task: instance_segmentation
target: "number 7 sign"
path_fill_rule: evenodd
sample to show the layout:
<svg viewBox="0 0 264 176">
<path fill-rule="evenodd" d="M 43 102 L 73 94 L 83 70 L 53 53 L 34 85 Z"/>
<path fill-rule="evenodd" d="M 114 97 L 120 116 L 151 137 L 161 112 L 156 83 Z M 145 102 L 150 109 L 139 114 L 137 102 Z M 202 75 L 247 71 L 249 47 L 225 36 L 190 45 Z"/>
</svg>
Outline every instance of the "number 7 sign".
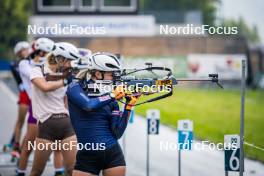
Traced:
<svg viewBox="0 0 264 176">
<path fill-rule="evenodd" d="M 192 143 L 193 139 L 193 122 L 190 120 L 179 120 L 178 123 L 178 138 L 179 150 L 191 150 Z"/>
</svg>

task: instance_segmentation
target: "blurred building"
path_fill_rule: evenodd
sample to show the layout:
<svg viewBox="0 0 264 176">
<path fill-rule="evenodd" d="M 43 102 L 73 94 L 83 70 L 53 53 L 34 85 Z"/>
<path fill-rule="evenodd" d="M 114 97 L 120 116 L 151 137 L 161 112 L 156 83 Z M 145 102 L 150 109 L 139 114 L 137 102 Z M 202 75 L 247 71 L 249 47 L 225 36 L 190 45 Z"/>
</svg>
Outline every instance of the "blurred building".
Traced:
<svg viewBox="0 0 264 176">
<path fill-rule="evenodd" d="M 165 35 L 160 33 L 160 24 L 171 26 L 184 26 L 187 24 L 193 24 L 199 26 L 203 23 L 202 15 L 200 11 L 185 11 L 169 10 L 167 11 L 139 8 L 141 1 L 137 0 L 34 0 L 34 13 L 30 20 L 30 24 L 31 28 L 28 28 L 28 32 L 31 39 L 44 36 L 49 37 L 56 41 L 68 41 L 82 48 L 90 48 L 93 52 L 100 51 L 106 51 L 116 53 L 120 53 L 125 56 L 142 57 L 146 57 L 153 56 L 157 57 L 172 56 L 183 56 L 187 58 L 186 65 L 184 69 L 188 70 L 188 55 L 193 54 L 214 54 L 216 60 L 224 57 L 222 65 L 225 64 L 225 69 L 231 68 L 230 59 L 237 58 L 237 55 L 244 56 L 240 60 L 246 56 L 251 56 L 247 41 L 244 37 L 237 35 L 210 35 L 206 34 L 200 35 L 185 35 L 181 34 L 175 35 Z M 68 28 L 71 26 L 80 27 L 83 29 L 88 29 L 89 34 L 80 32 L 77 28 L 71 34 L 61 32 L 62 28 Z M 248 73 L 249 83 L 253 79 L 255 67 L 248 69 Z M 238 66 L 233 65 L 237 73 L 240 70 Z M 249 66 L 253 65 L 249 59 Z M 218 68 L 220 66 L 211 65 Z M 229 77 L 232 78 L 232 73 Z"/>
<path fill-rule="evenodd" d="M 75 25 L 86 27 L 96 27 L 105 26 L 105 34 L 78 35 L 81 33 L 68 34 L 52 34 L 51 31 L 41 35 L 42 29 L 36 34 L 30 34 L 31 37 L 35 37 L 46 36 L 58 41 L 67 40 L 80 46 L 89 48 L 95 51 L 106 51 L 122 53 L 123 55 L 134 56 L 156 56 L 185 55 L 191 53 L 245 53 L 247 47 L 245 39 L 237 36 L 215 36 L 203 35 L 199 36 L 191 35 L 161 35 L 159 29 L 159 24 L 178 25 L 193 24 L 202 25 L 202 14 L 198 11 L 193 11 L 181 12 L 169 10 L 170 11 L 160 11 L 139 9 L 139 0 L 34 0 L 34 14 L 31 18 L 31 24 L 41 28 L 53 27 L 60 24 L 60 27 Z"/>
</svg>

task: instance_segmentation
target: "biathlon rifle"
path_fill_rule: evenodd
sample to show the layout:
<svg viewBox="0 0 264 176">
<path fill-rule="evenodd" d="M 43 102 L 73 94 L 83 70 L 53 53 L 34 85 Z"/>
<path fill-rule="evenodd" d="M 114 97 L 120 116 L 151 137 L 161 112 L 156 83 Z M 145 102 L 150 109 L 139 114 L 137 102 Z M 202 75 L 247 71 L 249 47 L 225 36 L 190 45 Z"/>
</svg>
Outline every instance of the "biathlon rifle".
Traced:
<svg viewBox="0 0 264 176">
<path fill-rule="evenodd" d="M 174 79 L 173 74 L 171 69 L 166 67 L 152 66 L 152 63 L 146 63 L 146 67 L 145 68 L 135 69 L 123 69 L 119 72 L 114 72 L 113 81 L 110 82 L 115 86 L 120 85 L 124 85 L 127 87 L 132 86 L 137 87 L 137 88 L 131 91 L 125 91 L 125 93 L 127 97 L 131 96 L 152 95 L 160 92 L 158 91 L 153 91 L 149 92 L 141 91 L 144 86 L 151 87 L 151 86 L 155 86 L 162 89 L 166 87 L 168 91 L 164 94 L 160 95 L 157 96 L 136 104 L 135 106 L 136 106 L 147 103 L 156 101 L 173 95 L 173 87 L 181 82 L 210 82 L 216 84 L 221 88 L 223 88 L 219 81 L 218 74 L 210 74 L 209 73 L 208 78 L 197 79 L 181 78 L 175 78 Z M 131 75 L 136 74 L 144 71 L 153 74 L 153 77 L 149 78 L 138 78 L 135 76 Z M 84 69 L 89 69 L 89 64 L 82 64 L 84 63 L 79 64 L 79 65 L 75 63 L 75 67 L 72 68 L 75 69 L 79 70 Z M 155 71 L 166 73 L 164 77 L 162 78 L 158 78 L 159 75 L 156 74 Z M 121 103 L 126 104 L 125 102 L 121 101 L 120 100 Z"/>
</svg>

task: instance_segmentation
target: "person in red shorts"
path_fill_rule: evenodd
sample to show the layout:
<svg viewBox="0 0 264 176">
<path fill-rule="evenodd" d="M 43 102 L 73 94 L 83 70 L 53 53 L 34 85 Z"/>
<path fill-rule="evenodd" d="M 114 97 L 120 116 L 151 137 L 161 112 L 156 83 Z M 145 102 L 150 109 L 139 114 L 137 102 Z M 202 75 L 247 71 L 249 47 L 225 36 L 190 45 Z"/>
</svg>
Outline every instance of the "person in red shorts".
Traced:
<svg viewBox="0 0 264 176">
<path fill-rule="evenodd" d="M 29 43 L 25 41 L 21 41 L 16 44 L 14 48 L 14 52 L 16 56 L 18 59 L 12 62 L 11 63 L 10 68 L 11 66 L 11 71 L 16 82 L 18 87 L 19 92 L 18 103 L 18 117 L 16 122 L 14 131 L 13 136 L 10 142 L 13 149 L 12 155 L 13 157 L 11 158 L 18 157 L 19 153 L 19 150 L 22 126 L 23 126 L 30 102 L 30 100 L 23 86 L 21 78 L 20 78 L 18 66 L 20 62 L 20 61 L 25 59 L 29 56 L 30 50 L 30 45 Z"/>
</svg>

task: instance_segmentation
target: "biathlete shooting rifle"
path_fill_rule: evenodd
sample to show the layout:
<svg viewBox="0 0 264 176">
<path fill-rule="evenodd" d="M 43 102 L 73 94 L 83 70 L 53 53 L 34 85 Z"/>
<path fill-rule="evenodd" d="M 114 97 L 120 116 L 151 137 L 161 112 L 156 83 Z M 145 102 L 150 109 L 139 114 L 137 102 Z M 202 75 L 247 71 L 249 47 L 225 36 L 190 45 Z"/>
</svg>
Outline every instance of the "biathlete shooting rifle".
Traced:
<svg viewBox="0 0 264 176">
<path fill-rule="evenodd" d="M 210 82 L 216 84 L 221 88 L 223 88 L 219 81 L 218 74 L 209 74 L 207 78 L 196 79 L 182 78 L 173 78 L 173 74 L 171 69 L 166 67 L 152 66 L 152 63 L 146 63 L 146 67 L 138 69 L 123 69 L 119 72 L 114 72 L 113 79 L 112 81 L 100 81 L 105 85 L 115 85 L 113 86 L 123 85 L 126 87 L 132 87 L 132 89 L 126 89 L 125 93 L 127 97 L 132 96 L 139 96 L 144 95 L 146 96 L 155 94 L 161 91 L 166 89 L 165 94 L 160 95 L 148 99 L 138 103 L 134 106 L 136 106 L 166 98 L 173 95 L 173 87 L 181 82 Z M 73 66 L 73 70 L 80 70 L 85 69 L 89 70 L 91 68 L 91 64 L 87 61 L 78 60 L 80 61 L 74 62 Z M 133 74 L 139 74 L 145 72 L 152 74 L 151 78 L 142 77 L 144 78 L 139 78 Z M 157 88 L 153 91 L 144 91 L 143 87 L 153 87 Z M 85 86 L 93 88 L 98 82 L 94 84 L 89 84 Z M 162 78 L 158 78 L 159 76 L 155 71 L 162 75 L 166 74 Z M 98 97 L 100 95 L 103 95 L 99 93 L 101 92 L 97 92 Z M 121 103 L 126 104 L 126 103 L 120 100 Z M 109 92 L 112 90 L 110 88 Z M 91 94 L 95 96 L 96 94 Z M 102 92 L 105 93 L 107 92 Z"/>
</svg>

